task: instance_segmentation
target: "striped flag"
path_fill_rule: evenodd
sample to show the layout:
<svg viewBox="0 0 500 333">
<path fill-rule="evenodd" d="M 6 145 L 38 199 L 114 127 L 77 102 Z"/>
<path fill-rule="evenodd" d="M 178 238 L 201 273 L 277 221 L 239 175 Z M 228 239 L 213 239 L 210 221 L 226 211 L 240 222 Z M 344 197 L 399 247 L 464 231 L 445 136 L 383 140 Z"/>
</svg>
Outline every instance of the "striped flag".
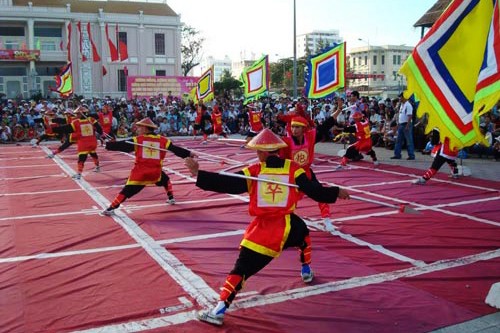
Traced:
<svg viewBox="0 0 500 333">
<path fill-rule="evenodd" d="M 244 69 L 241 75 L 241 80 L 243 83 L 244 91 L 245 103 L 258 98 L 268 92 L 269 88 L 269 68 L 268 55 L 265 55 L 254 63 L 249 67 Z"/>
<path fill-rule="evenodd" d="M 56 87 L 54 90 L 59 93 L 62 97 L 66 97 L 72 94 L 73 92 L 72 76 L 72 72 L 71 63 L 67 63 L 61 70 L 60 74 L 55 76 L 56 83 Z"/>
<path fill-rule="evenodd" d="M 196 96 L 197 100 L 201 100 L 205 102 L 212 100 L 214 97 L 214 68 L 212 65 L 207 71 L 203 73 L 198 81 L 196 88 Z"/>
<path fill-rule="evenodd" d="M 313 99 L 323 98 L 344 87 L 345 83 L 345 43 L 341 43 L 325 49 L 321 54 L 310 57 L 307 66 L 306 86 L 305 90 L 308 98 Z"/>
<path fill-rule="evenodd" d="M 498 0 L 454 0 L 443 13 L 426 35 L 415 48 L 400 70 L 407 77 L 408 89 L 406 95 L 415 94 L 420 103 L 417 112 L 418 117 L 428 113 L 428 124 L 425 132 L 430 132 L 435 126 L 440 130 L 441 140 L 447 137 L 452 147 L 462 148 L 478 142 L 488 144 L 479 130 L 479 117 L 490 110 L 500 98 L 500 20 Z"/>
</svg>

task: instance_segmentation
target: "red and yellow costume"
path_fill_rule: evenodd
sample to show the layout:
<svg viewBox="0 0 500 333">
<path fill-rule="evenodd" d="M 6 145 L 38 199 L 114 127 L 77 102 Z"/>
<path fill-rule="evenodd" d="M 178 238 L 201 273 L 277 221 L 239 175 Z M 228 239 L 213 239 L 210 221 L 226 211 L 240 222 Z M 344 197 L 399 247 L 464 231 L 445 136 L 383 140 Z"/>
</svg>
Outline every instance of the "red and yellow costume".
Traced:
<svg viewBox="0 0 500 333">
<path fill-rule="evenodd" d="M 215 105 L 211 116 L 213 128 L 213 132 L 215 135 L 219 135 L 223 134 L 222 117 L 222 115 L 217 105 Z"/>
<path fill-rule="evenodd" d="M 168 176 L 162 169 L 167 150 L 182 158 L 191 156 L 190 151 L 175 145 L 166 137 L 153 133 L 157 126 L 147 117 L 135 124 L 143 129 L 148 133 L 132 138 L 134 145 L 125 141 L 107 142 L 106 147 L 107 150 L 130 152 L 135 151 L 135 164 L 131 171 L 125 186 L 115 198 L 109 207 L 103 213 L 109 216 L 113 210 L 119 207 L 122 202 L 138 193 L 147 185 L 153 185 L 165 187 L 170 203 L 174 203 L 172 186 Z"/>
<path fill-rule="evenodd" d="M 345 128 L 344 127 L 344 132 L 355 133 L 357 141 L 349 146 L 346 151 L 345 155 L 341 158 L 341 166 L 346 166 L 349 159 L 358 160 L 362 159 L 361 153 L 368 154 L 372 159 L 375 165 L 378 165 L 376 154 L 372 147 L 372 143 L 370 129 L 370 125 L 368 120 L 363 120 L 364 117 L 362 113 L 358 111 L 353 113 L 352 117 L 354 120 L 354 124 Z"/>
<path fill-rule="evenodd" d="M 280 157 L 291 159 L 304 169 L 308 178 L 313 181 L 318 182 L 318 181 L 311 168 L 311 165 L 314 160 L 314 149 L 317 141 L 315 128 L 309 129 L 307 127 L 309 122 L 304 117 L 296 116 L 291 119 L 290 126 L 299 126 L 305 128 L 301 138 L 293 137 L 291 129 L 289 136 L 283 137 L 283 141 L 287 144 L 287 147 L 280 149 Z M 328 204 L 320 202 L 318 204 L 321 213 L 321 217 L 326 218 L 330 217 L 330 210 Z"/>
<path fill-rule="evenodd" d="M 98 115 L 99 119 L 99 123 L 103 129 L 103 133 L 108 134 L 106 135 L 111 135 L 112 131 L 113 114 L 107 110 L 108 106 L 109 105 L 105 105 L 103 108 L 103 112 L 99 112 Z M 106 108 L 106 112 L 105 110 L 104 108 Z"/>
<path fill-rule="evenodd" d="M 304 170 L 291 160 L 278 158 L 277 150 L 286 146 L 286 143 L 268 129 L 264 129 L 247 144 L 247 148 L 259 150 L 258 155 L 261 162 L 250 166 L 237 173 L 253 178 L 242 179 L 207 171 L 198 170 L 196 185 L 202 189 L 222 193 L 238 194 L 249 192 L 249 214 L 255 217 L 247 228 L 240 246 L 239 256 L 232 270 L 227 277 L 220 294 L 220 300 L 216 308 L 211 312 L 217 314 L 220 309 L 222 314 L 229 306 L 248 278 L 261 270 L 284 250 L 289 247 L 298 247 L 300 251 L 300 260 L 302 264 L 308 266 L 311 261 L 311 246 L 309 232 L 303 220 L 293 213 L 300 196 L 299 189 L 316 201 L 335 202 L 340 190 L 336 187 L 323 187 L 317 182 L 311 182 L 307 177 Z M 210 322 L 210 315 L 204 312 L 197 318 Z M 281 184 L 265 182 L 265 179 L 281 182 Z M 297 184 L 298 188 L 284 184 Z M 259 155 L 267 151 L 268 155 Z M 262 179 L 263 181 L 254 180 L 255 178 Z M 215 323 L 220 325 L 221 321 Z"/>
<path fill-rule="evenodd" d="M 446 137 L 443 142 L 439 140 L 439 130 L 433 130 L 431 141 L 432 144 L 434 144 L 431 154 L 434 158 L 431 166 L 424 174 L 421 179 L 413 183 L 419 184 L 423 184 L 435 175 L 444 164 L 444 162 L 448 164 L 452 172 L 451 177 L 458 178 L 459 171 L 458 166 L 455 160 L 459 152 L 458 148 L 451 148 L 448 137 Z"/>
</svg>

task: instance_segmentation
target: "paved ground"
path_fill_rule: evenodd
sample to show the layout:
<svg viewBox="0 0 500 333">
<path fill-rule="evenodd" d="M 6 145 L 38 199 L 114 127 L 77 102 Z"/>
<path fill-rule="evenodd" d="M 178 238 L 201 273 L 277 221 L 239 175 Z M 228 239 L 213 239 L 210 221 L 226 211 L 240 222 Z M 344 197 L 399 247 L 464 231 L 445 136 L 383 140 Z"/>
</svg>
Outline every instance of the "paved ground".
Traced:
<svg viewBox="0 0 500 333">
<path fill-rule="evenodd" d="M 466 322 L 437 330 L 429 333 L 496 333 L 500 332 L 500 310 L 499 312 Z M 500 163 L 491 158 L 488 159 L 484 158 L 469 158 L 461 161 L 457 160 L 458 163 L 470 169 L 472 177 L 496 181 L 500 181 Z M 383 169 L 383 164 L 400 165 L 425 170 L 429 168 L 432 163 L 433 158 L 428 155 L 423 155 L 420 153 L 416 153 L 416 159 L 409 161 L 405 159 L 408 157 L 406 150 L 402 151 L 402 160 L 391 160 L 390 157 L 393 156 L 393 150 L 375 147 L 378 160 L 379 160 Z M 339 150 L 343 149 L 345 145 L 329 142 L 316 144 L 316 152 L 329 155 L 336 156 Z M 448 172 L 448 165 L 444 165 L 440 172 Z"/>
<path fill-rule="evenodd" d="M 486 158 L 477 158 L 475 157 L 462 160 L 457 159 L 458 164 L 462 163 L 464 167 L 469 167 L 473 177 L 478 178 L 497 181 L 500 181 L 500 162 L 496 162 L 492 157 Z M 415 160 L 407 161 L 406 159 L 408 156 L 406 150 L 402 151 L 402 160 L 391 160 L 390 158 L 393 154 L 394 151 L 383 148 L 375 147 L 377 157 L 381 164 L 401 165 L 402 166 L 426 170 L 431 166 L 433 158 L 428 155 L 423 155 L 417 151 Z M 324 143 L 318 143 L 316 146 L 316 152 L 333 156 L 337 156 L 338 151 L 344 148 L 343 144 L 328 142 Z M 444 165 L 439 172 L 448 172 L 448 166 Z M 365 159 L 371 159 L 368 155 Z"/>
</svg>

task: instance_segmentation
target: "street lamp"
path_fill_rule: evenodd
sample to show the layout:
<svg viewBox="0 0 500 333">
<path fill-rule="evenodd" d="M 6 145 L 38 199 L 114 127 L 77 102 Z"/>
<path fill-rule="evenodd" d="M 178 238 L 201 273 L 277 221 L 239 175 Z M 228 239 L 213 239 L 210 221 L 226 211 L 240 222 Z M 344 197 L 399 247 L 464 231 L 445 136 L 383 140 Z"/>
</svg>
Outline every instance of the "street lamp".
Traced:
<svg viewBox="0 0 500 333">
<path fill-rule="evenodd" d="M 368 74 L 367 79 L 367 86 L 368 94 L 369 96 L 370 88 L 370 79 L 371 69 L 370 48 L 370 44 L 369 39 L 367 40 L 361 39 L 363 38 L 358 38 L 358 40 L 366 43 L 368 47 L 367 54 L 367 63 L 365 64 L 367 67 Z"/>
<path fill-rule="evenodd" d="M 293 32 L 294 36 L 293 47 L 293 96 L 295 100 L 297 97 L 297 57 L 296 36 L 296 0 L 294 0 L 293 3 Z"/>
</svg>

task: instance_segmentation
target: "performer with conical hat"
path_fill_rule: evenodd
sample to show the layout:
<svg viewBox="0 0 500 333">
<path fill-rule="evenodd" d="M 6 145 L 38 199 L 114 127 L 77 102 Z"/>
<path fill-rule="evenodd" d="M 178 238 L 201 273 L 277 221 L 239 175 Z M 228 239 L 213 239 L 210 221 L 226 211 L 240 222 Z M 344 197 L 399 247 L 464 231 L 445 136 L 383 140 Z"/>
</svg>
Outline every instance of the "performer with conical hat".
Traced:
<svg viewBox="0 0 500 333">
<path fill-rule="evenodd" d="M 102 212 L 105 215 L 111 216 L 115 209 L 119 207 L 122 202 L 138 193 L 147 185 L 163 186 L 167 194 L 168 198 L 167 202 L 171 204 L 175 203 L 172 186 L 168 176 L 162 169 L 163 163 L 167 150 L 182 158 L 194 156 L 190 151 L 175 145 L 166 137 L 155 133 L 157 126 L 152 122 L 150 118 L 144 118 L 136 123 L 138 129 L 139 135 L 133 138 L 133 142 L 123 141 L 110 141 L 106 143 L 106 150 L 129 152 L 135 151 L 135 163 L 126 184 L 107 209 Z"/>
<path fill-rule="evenodd" d="M 73 177 L 75 179 L 80 179 L 84 168 L 84 164 L 89 154 L 92 158 L 95 166 L 94 172 L 100 172 L 100 168 L 98 156 L 96 152 L 97 146 L 96 132 L 102 135 L 102 129 L 95 119 L 87 116 L 88 110 L 86 105 L 82 105 L 73 111 L 78 118 L 74 120 L 70 124 L 56 127 L 54 131 L 58 133 L 72 133 L 72 138 L 76 140 L 78 157 L 77 172 Z"/>
<path fill-rule="evenodd" d="M 269 129 L 264 129 L 245 146 L 257 151 L 259 162 L 241 170 L 235 174 L 222 174 L 200 170 L 198 162 L 192 158 L 185 158 L 185 164 L 193 175 L 197 177 L 196 185 L 202 189 L 222 193 L 238 194 L 249 192 L 249 212 L 254 218 L 246 230 L 240 245 L 239 256 L 232 270 L 227 277 L 219 296 L 219 301 L 213 309 L 198 312 L 198 319 L 216 325 L 222 325 L 225 312 L 247 279 L 264 268 L 285 249 L 289 247 L 296 247 L 300 249 L 301 277 L 306 284 L 313 280 L 313 272 L 310 267 L 311 259 L 311 242 L 308 229 L 304 221 L 293 213 L 300 196 L 300 190 L 316 201 L 334 203 L 337 198 L 348 199 L 349 195 L 347 191 L 338 187 L 324 187 L 319 183 L 310 181 L 304 170 L 296 163 L 288 159 L 281 159 L 278 154 L 279 149 L 286 147 L 286 143 Z M 299 187 L 287 186 L 296 184 Z"/>
</svg>

